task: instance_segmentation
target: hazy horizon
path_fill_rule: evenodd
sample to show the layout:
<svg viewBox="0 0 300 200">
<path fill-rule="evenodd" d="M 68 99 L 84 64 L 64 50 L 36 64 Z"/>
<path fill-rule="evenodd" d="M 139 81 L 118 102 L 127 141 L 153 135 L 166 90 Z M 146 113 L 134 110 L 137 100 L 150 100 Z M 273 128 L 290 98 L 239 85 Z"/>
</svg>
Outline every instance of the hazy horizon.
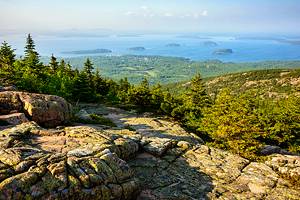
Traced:
<svg viewBox="0 0 300 200">
<path fill-rule="evenodd" d="M 300 34 L 300 3 L 296 0 L 280 0 L 276 1 L 266 0 L 254 0 L 250 2 L 234 0 L 223 1 L 219 0 L 205 0 L 201 1 L 191 0 L 184 1 L 178 0 L 167 1 L 151 0 L 122 0 L 124 1 L 113 0 L 109 1 L 93 0 L 82 1 L 78 0 L 67 0 L 63 1 L 53 0 L 40 0 L 42 1 L 30 0 L 25 1 L 19 0 L 0 0 L 0 34 L 25 33 L 48 34 L 67 33 L 95 33 L 100 34 L 123 33 L 226 33 L 254 34 L 256 33 L 269 34 Z"/>
</svg>

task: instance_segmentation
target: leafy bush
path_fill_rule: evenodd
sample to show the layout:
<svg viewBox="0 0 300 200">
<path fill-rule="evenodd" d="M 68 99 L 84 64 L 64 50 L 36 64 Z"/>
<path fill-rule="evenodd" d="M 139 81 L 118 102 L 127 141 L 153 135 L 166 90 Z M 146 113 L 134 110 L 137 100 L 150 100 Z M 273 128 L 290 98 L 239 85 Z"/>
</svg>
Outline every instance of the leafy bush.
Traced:
<svg viewBox="0 0 300 200">
<path fill-rule="evenodd" d="M 299 98 L 295 97 L 291 97 L 287 99 L 279 100 L 265 99 L 261 97 L 257 91 L 251 91 L 237 96 L 233 96 L 228 89 L 224 89 L 217 97 L 214 105 L 210 108 L 206 108 L 204 111 L 204 116 L 200 121 L 198 130 L 207 134 L 213 141 L 211 144 L 219 148 L 226 149 L 250 159 L 255 159 L 259 154 L 259 150 L 264 144 L 275 145 L 291 150 L 289 151 L 299 152 L 300 117 Z"/>
<path fill-rule="evenodd" d="M 105 125 L 113 127 L 116 127 L 116 124 L 111 120 L 102 116 L 94 114 L 91 114 L 90 116 L 93 120 L 99 124 Z"/>
</svg>

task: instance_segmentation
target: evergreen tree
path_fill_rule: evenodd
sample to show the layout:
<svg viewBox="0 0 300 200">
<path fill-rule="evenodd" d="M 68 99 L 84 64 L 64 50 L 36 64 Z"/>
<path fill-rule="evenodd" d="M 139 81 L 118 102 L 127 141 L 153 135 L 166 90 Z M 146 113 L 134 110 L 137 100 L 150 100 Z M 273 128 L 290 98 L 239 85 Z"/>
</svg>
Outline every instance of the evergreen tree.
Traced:
<svg viewBox="0 0 300 200">
<path fill-rule="evenodd" d="M 33 40 L 31 34 L 28 34 L 26 39 L 25 54 L 25 58 L 27 58 L 32 54 L 37 54 L 37 52 L 35 50 L 35 45 Z"/>
<path fill-rule="evenodd" d="M 30 71 L 30 72 L 35 74 L 39 77 L 38 78 L 44 73 L 44 67 L 41 62 L 40 64 L 39 55 L 35 49 L 35 45 L 33 40 L 30 34 L 29 33 L 26 40 L 25 53 L 24 62 L 27 67 Z"/>
<path fill-rule="evenodd" d="M 2 83 L 7 82 L 12 82 L 15 77 L 14 78 L 15 72 L 13 65 L 15 61 L 15 54 L 13 49 L 9 46 L 7 42 L 4 41 L 1 46 L 0 49 L 0 78 Z"/>
<path fill-rule="evenodd" d="M 5 65 L 12 66 L 15 61 L 15 56 L 16 56 L 14 52 L 14 48 L 13 50 L 9 44 L 5 41 L 4 41 L 1 46 L 0 49 L 0 65 Z"/>
<path fill-rule="evenodd" d="M 186 97 L 191 104 L 196 107 L 199 108 L 205 107 L 210 105 L 211 103 L 211 101 L 206 91 L 206 89 L 203 83 L 203 81 L 200 74 L 198 73 L 191 81 L 190 92 L 189 90 L 186 94 Z"/>
<path fill-rule="evenodd" d="M 93 96 L 91 88 L 90 89 L 89 79 L 86 73 L 84 72 L 80 72 L 78 76 L 75 77 L 74 82 L 73 90 L 72 92 L 73 100 L 83 102 L 90 102 L 94 101 L 94 96 Z"/>
<path fill-rule="evenodd" d="M 101 77 L 99 69 L 97 69 L 93 78 L 93 85 L 97 94 L 99 94 L 103 96 L 107 95 L 109 91 L 109 86 L 106 81 L 103 77 Z"/>
<path fill-rule="evenodd" d="M 86 61 L 84 64 L 84 71 L 87 75 L 89 79 L 90 83 L 93 82 L 93 71 L 94 69 L 93 64 L 88 57 Z"/>
<path fill-rule="evenodd" d="M 61 59 L 59 63 L 58 68 L 60 71 L 65 71 L 66 65 L 65 61 L 63 60 L 65 59 Z"/>
<path fill-rule="evenodd" d="M 164 100 L 164 92 L 162 90 L 162 86 L 159 84 L 157 84 L 153 86 L 151 90 L 151 106 L 156 109 L 159 109 L 161 106 L 161 104 Z"/>
<path fill-rule="evenodd" d="M 57 72 L 58 68 L 59 68 L 59 64 L 56 57 L 52 56 L 54 55 L 52 54 L 50 59 L 49 66 L 51 70 L 53 73 Z"/>
<path fill-rule="evenodd" d="M 146 108 L 144 107 L 149 107 L 151 100 L 151 93 L 149 83 L 147 79 L 145 77 L 142 82 L 136 87 L 132 88 L 128 91 L 129 95 L 129 102 L 130 102 L 137 105 Z"/>
<path fill-rule="evenodd" d="M 189 128 L 193 128 L 197 122 L 194 123 L 195 120 L 197 120 L 202 117 L 202 110 L 203 108 L 211 105 L 211 101 L 210 98 L 206 92 L 206 90 L 201 77 L 198 73 L 194 78 L 193 77 L 190 84 L 190 88 L 180 97 L 181 99 L 181 105 L 177 106 L 172 112 L 172 116 L 183 121 L 188 122 L 186 121 L 193 122 L 190 124 L 194 124 Z"/>
<path fill-rule="evenodd" d="M 93 64 L 88 57 L 86 61 L 84 64 L 84 70 L 83 70 L 87 75 L 89 82 L 90 87 L 93 92 L 95 92 L 95 87 L 93 78 L 94 76 L 93 71 L 94 69 Z"/>
</svg>

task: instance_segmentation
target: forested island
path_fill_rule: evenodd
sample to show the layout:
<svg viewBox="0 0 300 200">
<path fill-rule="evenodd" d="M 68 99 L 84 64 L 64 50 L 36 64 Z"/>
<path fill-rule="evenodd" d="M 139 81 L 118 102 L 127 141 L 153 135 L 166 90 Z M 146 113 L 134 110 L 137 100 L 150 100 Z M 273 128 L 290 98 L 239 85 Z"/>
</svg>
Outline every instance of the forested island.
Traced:
<svg viewBox="0 0 300 200">
<path fill-rule="evenodd" d="M 214 47 L 219 45 L 215 42 L 211 41 L 206 41 L 202 43 L 205 44 L 203 45 L 210 47 Z"/>
<path fill-rule="evenodd" d="M 180 47 L 181 45 L 177 43 L 170 43 L 165 46 L 167 47 Z"/>
<path fill-rule="evenodd" d="M 214 51 L 213 54 L 216 55 L 229 55 L 233 53 L 233 50 L 231 49 L 218 49 Z"/>
<path fill-rule="evenodd" d="M 130 48 L 129 49 L 129 50 L 134 51 L 144 51 L 147 49 L 144 47 L 132 47 Z"/>
<path fill-rule="evenodd" d="M 83 50 L 69 51 L 60 52 L 63 54 L 72 54 L 77 55 L 92 54 L 101 54 L 108 53 L 112 53 L 112 50 L 106 49 L 95 49 L 91 50 Z"/>
</svg>

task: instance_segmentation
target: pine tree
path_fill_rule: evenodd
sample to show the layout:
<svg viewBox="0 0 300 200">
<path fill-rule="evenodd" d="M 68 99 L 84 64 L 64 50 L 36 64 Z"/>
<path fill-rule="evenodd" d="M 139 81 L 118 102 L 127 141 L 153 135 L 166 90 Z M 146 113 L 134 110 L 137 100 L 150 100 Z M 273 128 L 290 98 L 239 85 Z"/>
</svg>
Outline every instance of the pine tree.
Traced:
<svg viewBox="0 0 300 200">
<path fill-rule="evenodd" d="M 201 110 L 205 107 L 210 106 L 211 102 L 210 98 L 207 93 L 201 77 L 198 73 L 191 81 L 190 90 L 187 91 L 183 96 L 183 106 L 181 109 L 185 114 L 185 118 L 197 118 L 201 117 Z"/>
<path fill-rule="evenodd" d="M 64 71 L 66 66 L 66 64 L 64 60 L 65 59 L 61 59 L 59 64 L 58 67 L 60 71 Z"/>
<path fill-rule="evenodd" d="M 5 41 L 2 44 L 1 48 L 0 46 L 0 65 L 5 65 L 3 64 L 7 65 L 12 66 L 15 61 L 15 56 L 16 56 L 14 52 L 14 48 L 13 50 L 9 44 Z"/>
<path fill-rule="evenodd" d="M 37 54 L 37 52 L 35 50 L 35 45 L 33 40 L 31 34 L 28 34 L 27 36 L 25 50 L 25 58 L 30 56 L 32 54 Z"/>
<path fill-rule="evenodd" d="M 25 54 L 24 61 L 26 65 L 31 71 L 33 73 L 38 75 L 39 76 L 45 71 L 43 71 L 44 66 L 41 64 L 39 59 L 39 55 L 35 49 L 35 45 L 33 40 L 30 34 L 28 34 L 26 41 L 25 51 L 24 52 Z"/>
<path fill-rule="evenodd" d="M 145 77 L 142 82 L 136 87 L 130 89 L 128 93 L 129 93 L 129 102 L 135 104 L 144 108 L 150 105 L 151 101 L 151 93 L 149 83 L 147 79 Z"/>
<path fill-rule="evenodd" d="M 84 71 L 88 76 L 90 82 L 92 82 L 93 72 L 94 69 L 93 64 L 88 57 L 86 61 L 84 64 Z"/>
<path fill-rule="evenodd" d="M 91 88 L 90 89 L 89 79 L 86 73 L 84 72 L 80 72 L 78 76 L 75 77 L 73 89 L 72 95 L 74 100 L 77 101 L 90 102 L 94 100 L 94 96 L 93 96 Z"/>
<path fill-rule="evenodd" d="M 98 94 L 103 95 L 107 95 L 107 94 L 109 91 L 109 86 L 107 84 L 105 79 L 101 77 L 99 69 L 96 69 L 95 76 L 94 74 L 93 81 L 93 85 L 95 89 L 95 92 Z"/>
<path fill-rule="evenodd" d="M 161 104 L 164 100 L 164 92 L 162 90 L 162 86 L 159 84 L 157 84 L 153 86 L 151 90 L 151 106 L 155 108 L 155 109 L 159 109 L 161 106 Z"/>
<path fill-rule="evenodd" d="M 200 74 L 198 73 L 191 81 L 191 85 L 190 90 L 186 95 L 193 105 L 197 106 L 198 107 L 203 107 L 207 106 L 211 104 L 211 101 L 206 91 L 206 89 L 203 83 L 203 81 Z"/>
<path fill-rule="evenodd" d="M 95 93 L 95 87 L 93 78 L 94 76 L 93 71 L 94 69 L 93 64 L 88 57 L 86 61 L 84 64 L 84 68 L 83 72 L 86 73 L 88 78 L 90 87 L 93 92 Z"/>
<path fill-rule="evenodd" d="M 49 66 L 52 72 L 54 73 L 58 70 L 59 64 L 56 57 L 52 56 L 54 55 L 52 54 L 50 59 Z"/>
<path fill-rule="evenodd" d="M 13 49 L 9 46 L 7 42 L 3 41 L 2 46 L 0 48 L 0 80 L 2 83 L 7 82 L 12 82 L 12 81 L 15 77 L 14 78 L 15 73 L 15 69 L 13 67 L 14 61 L 15 63 L 15 54 Z"/>
</svg>

